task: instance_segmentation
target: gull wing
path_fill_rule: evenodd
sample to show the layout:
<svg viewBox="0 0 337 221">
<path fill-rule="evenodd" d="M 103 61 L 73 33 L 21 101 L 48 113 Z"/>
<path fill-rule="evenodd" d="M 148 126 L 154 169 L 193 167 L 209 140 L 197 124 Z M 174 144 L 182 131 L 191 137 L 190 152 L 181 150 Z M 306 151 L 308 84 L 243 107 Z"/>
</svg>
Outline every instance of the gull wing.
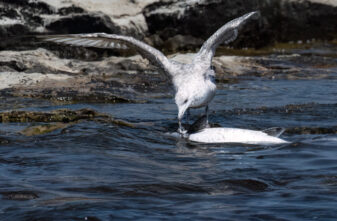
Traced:
<svg viewBox="0 0 337 221">
<path fill-rule="evenodd" d="M 86 47 L 109 48 L 121 48 L 126 49 L 127 47 L 135 49 L 139 53 L 144 57 L 149 60 L 152 64 L 162 69 L 166 73 L 170 73 L 168 68 L 172 65 L 166 56 L 158 50 L 132 37 L 113 34 L 97 33 L 93 33 L 89 34 L 77 34 L 61 35 L 57 35 L 37 36 L 43 40 L 63 44 Z"/>
<path fill-rule="evenodd" d="M 237 38 L 239 29 L 249 20 L 251 19 L 255 19 L 259 17 L 259 12 L 255 11 L 246 14 L 229 22 L 224 25 L 213 34 L 202 46 L 195 59 L 199 62 L 206 63 L 211 66 L 211 62 L 213 57 L 215 53 L 216 48 L 223 42 L 227 44 L 233 41 Z"/>
</svg>

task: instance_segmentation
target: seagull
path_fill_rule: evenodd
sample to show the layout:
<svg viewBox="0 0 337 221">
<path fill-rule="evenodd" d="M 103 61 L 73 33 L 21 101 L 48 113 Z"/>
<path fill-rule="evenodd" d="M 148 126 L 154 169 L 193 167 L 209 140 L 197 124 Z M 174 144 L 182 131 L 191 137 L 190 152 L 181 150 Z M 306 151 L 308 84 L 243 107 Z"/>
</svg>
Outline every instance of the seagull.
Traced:
<svg viewBox="0 0 337 221">
<path fill-rule="evenodd" d="M 182 125 L 182 120 L 185 113 L 190 108 L 196 108 L 205 107 L 205 113 L 208 121 L 208 105 L 215 95 L 216 88 L 215 79 L 215 72 L 211 67 L 212 59 L 218 46 L 222 43 L 228 44 L 236 39 L 241 28 L 249 20 L 259 18 L 259 12 L 255 11 L 246 14 L 227 23 L 220 28 L 204 42 L 199 52 L 194 55 L 192 63 L 187 64 L 168 59 L 163 53 L 147 44 L 132 37 L 120 35 L 101 33 L 79 34 L 55 35 L 39 36 L 44 40 L 62 44 L 66 44 L 75 46 L 105 48 L 133 48 L 144 57 L 149 60 L 152 64 L 156 66 L 164 73 L 172 79 L 173 84 L 175 91 L 175 102 L 178 108 L 178 123 L 179 127 L 178 132 L 183 135 L 187 132 Z"/>
</svg>

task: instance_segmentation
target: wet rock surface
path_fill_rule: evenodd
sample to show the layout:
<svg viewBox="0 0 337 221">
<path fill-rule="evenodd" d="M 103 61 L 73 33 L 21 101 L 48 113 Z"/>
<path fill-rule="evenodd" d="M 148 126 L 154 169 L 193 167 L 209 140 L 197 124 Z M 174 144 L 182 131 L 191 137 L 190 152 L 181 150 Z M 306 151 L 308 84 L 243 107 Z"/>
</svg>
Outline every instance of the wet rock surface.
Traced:
<svg viewBox="0 0 337 221">
<path fill-rule="evenodd" d="M 145 59 L 138 55 L 123 57 L 96 55 L 94 59 L 75 59 L 73 54 L 64 57 L 64 53 L 55 51 L 51 53 L 48 49 L 39 48 L 34 50 L 14 51 L 0 51 L 1 74 L 0 93 L 5 96 L 16 96 L 48 99 L 60 102 L 109 102 L 113 103 L 128 102 L 142 102 L 154 98 L 172 96 L 173 92 L 170 77 L 162 74 Z M 335 78 L 333 74 L 336 68 L 336 52 L 332 49 L 337 47 L 333 42 L 326 45 L 320 42 L 307 44 L 289 44 L 287 49 L 276 48 L 263 51 L 253 50 L 252 51 L 219 49 L 219 53 L 231 53 L 237 56 L 216 56 L 213 60 L 213 65 L 217 74 L 217 83 L 234 83 L 241 79 L 252 76 L 257 76 L 272 79 L 287 79 L 291 80 L 302 79 L 318 79 Z M 169 55 L 170 59 L 186 63 L 191 63 L 194 53 Z M 266 54 L 265 56 L 250 56 L 257 53 Z M 273 56 L 267 54 L 273 52 Z M 65 47 L 69 49 L 76 47 Z"/>
<path fill-rule="evenodd" d="M 1 196 L 2 194 L 3 199 L 10 200 L 30 200 L 38 198 L 38 194 L 35 193 L 30 191 L 14 191 L 12 192 L 0 192 Z"/>
<path fill-rule="evenodd" d="M 18 111 L 0 112 L 0 122 L 3 123 L 32 123 L 32 124 L 19 132 L 21 134 L 27 136 L 33 136 L 45 134 L 53 132 L 62 129 L 61 134 L 67 132 L 66 129 L 67 128 L 84 121 L 94 121 L 100 123 L 106 123 L 113 124 L 117 126 L 135 128 L 142 125 L 143 123 L 134 124 L 120 119 L 115 119 L 111 116 L 106 114 L 102 114 L 90 109 L 71 110 L 67 109 L 60 109 L 48 112 L 34 111 Z M 0 142 L 2 144 L 8 144 L 9 141 L 1 137 Z M 45 123 L 43 124 L 35 125 L 38 123 Z"/>
<path fill-rule="evenodd" d="M 88 109 L 84 109 L 73 111 L 74 110 L 60 109 L 62 110 L 57 110 L 49 112 L 42 112 L 20 111 L 0 112 L 0 121 L 3 123 L 11 123 L 15 122 L 19 123 L 32 122 L 61 122 L 66 123 L 73 122 L 81 120 L 91 120 L 99 118 L 107 119 L 111 118 L 108 115 L 100 114 L 93 110 Z"/>
<path fill-rule="evenodd" d="M 2 90 L 2 94 L 9 96 L 19 96 L 50 99 L 55 101 L 74 102 L 78 101 L 95 102 L 133 102 L 142 101 L 144 96 L 162 96 L 167 94 L 171 91 L 166 87 L 169 83 L 164 76 L 152 71 L 154 68 L 148 68 L 148 62 L 139 56 L 125 58 L 113 57 L 109 57 L 99 61 L 82 61 L 71 59 L 61 59 L 54 54 L 44 49 L 36 49 L 38 50 L 13 52 L 14 51 L 4 51 L 0 52 L 0 58 L 2 65 L 0 68 L 1 73 L 0 77 L 2 80 L 0 86 Z"/>
<path fill-rule="evenodd" d="M 95 120 L 101 122 L 107 122 L 114 123 L 117 125 L 122 125 L 124 126 L 132 124 L 119 120 L 113 120 L 109 115 L 100 114 L 93 110 L 88 109 L 74 110 L 60 109 L 62 110 L 56 110 L 49 112 L 18 111 L 0 112 L 0 119 L 1 123 L 32 123 L 32 124 L 19 132 L 19 134 L 27 136 L 34 136 L 46 134 L 53 132 L 57 130 L 62 130 L 61 133 L 66 132 L 66 128 L 71 126 L 84 120 L 89 121 Z M 3 144 L 7 144 L 9 141 L 2 139 L 0 143 Z M 44 124 L 35 125 L 38 123 L 46 123 Z"/>
<path fill-rule="evenodd" d="M 52 123 L 54 124 L 49 124 L 34 126 L 30 126 L 21 131 L 20 134 L 27 136 L 34 136 L 41 135 L 53 132 L 57 130 L 58 130 L 65 129 L 73 124 L 65 123 Z M 62 130 L 61 132 L 61 134 L 63 130 Z"/>
</svg>

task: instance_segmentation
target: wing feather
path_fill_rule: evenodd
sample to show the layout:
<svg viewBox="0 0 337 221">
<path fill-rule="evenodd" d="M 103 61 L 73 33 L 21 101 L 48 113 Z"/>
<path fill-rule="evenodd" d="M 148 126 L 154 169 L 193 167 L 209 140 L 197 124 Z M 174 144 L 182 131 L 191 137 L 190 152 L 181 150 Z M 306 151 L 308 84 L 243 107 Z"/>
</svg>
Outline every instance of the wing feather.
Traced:
<svg viewBox="0 0 337 221">
<path fill-rule="evenodd" d="M 127 47 L 135 49 L 139 53 L 144 57 L 149 60 L 152 64 L 157 66 L 162 69 L 165 73 L 170 74 L 170 68 L 173 64 L 169 60 L 167 57 L 158 50 L 132 37 L 125 36 L 112 34 L 98 33 L 94 33 L 90 34 L 77 34 L 63 35 L 59 35 L 37 36 L 47 41 L 58 43 L 79 46 L 87 47 L 110 48 L 117 48 L 126 49 Z"/>
<path fill-rule="evenodd" d="M 244 15 L 229 22 L 224 25 L 213 34 L 202 46 L 196 57 L 197 60 L 207 63 L 207 65 L 211 65 L 211 62 L 213 57 L 215 53 L 216 48 L 223 42 L 226 44 L 228 44 L 236 39 L 238 35 L 238 33 L 240 29 L 248 20 L 259 17 L 259 12 L 255 11 L 256 12 L 251 12 Z"/>
</svg>

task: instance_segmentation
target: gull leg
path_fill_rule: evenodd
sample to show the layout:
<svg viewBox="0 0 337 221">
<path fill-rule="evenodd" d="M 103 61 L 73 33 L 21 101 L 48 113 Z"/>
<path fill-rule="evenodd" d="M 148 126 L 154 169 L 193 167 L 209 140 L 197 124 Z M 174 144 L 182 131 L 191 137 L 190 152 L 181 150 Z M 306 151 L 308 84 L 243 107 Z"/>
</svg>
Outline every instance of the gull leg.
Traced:
<svg viewBox="0 0 337 221">
<path fill-rule="evenodd" d="M 179 129 L 178 127 L 178 131 L 181 135 L 182 134 L 186 133 L 186 131 L 182 125 L 181 120 L 182 119 L 178 119 Z"/>
<path fill-rule="evenodd" d="M 182 118 L 179 119 L 178 117 L 178 123 L 179 125 L 178 132 L 181 136 L 183 138 L 186 136 L 187 132 L 187 131 L 182 125 L 182 121 L 181 123 L 182 119 Z"/>
<path fill-rule="evenodd" d="M 186 119 L 188 123 L 190 120 L 190 109 L 188 108 L 186 112 L 187 112 L 186 115 Z"/>
<path fill-rule="evenodd" d="M 183 129 L 185 128 L 183 127 L 181 122 L 183 118 L 184 114 L 187 109 L 189 105 L 187 103 L 186 105 L 180 106 L 178 106 L 178 121 L 179 127 L 178 132 L 183 136 L 185 133 L 186 135 L 187 130 Z"/>
<path fill-rule="evenodd" d="M 205 109 L 206 121 L 207 126 L 208 124 L 208 114 L 209 116 L 208 112 L 208 108 L 209 110 L 208 106 L 208 104 Z"/>
</svg>

